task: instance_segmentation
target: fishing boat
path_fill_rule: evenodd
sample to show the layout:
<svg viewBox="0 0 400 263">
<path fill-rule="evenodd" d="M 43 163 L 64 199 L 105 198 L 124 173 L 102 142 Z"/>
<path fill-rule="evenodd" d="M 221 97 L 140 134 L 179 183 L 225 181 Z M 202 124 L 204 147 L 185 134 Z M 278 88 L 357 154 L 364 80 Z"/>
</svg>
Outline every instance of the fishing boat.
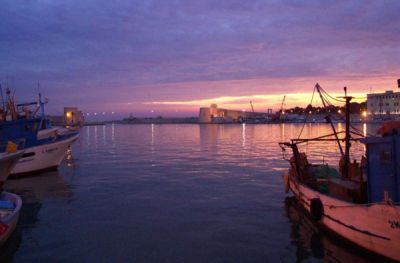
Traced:
<svg viewBox="0 0 400 263">
<path fill-rule="evenodd" d="M 7 179 L 11 171 L 16 164 L 19 158 L 23 155 L 24 151 L 22 150 L 18 150 L 16 145 L 12 142 L 8 142 L 7 147 L 7 151 L 0 153 L 0 245 L 2 245 L 9 237 L 14 230 L 18 221 L 20 211 L 22 204 L 21 198 L 17 195 L 8 192 L 4 192 L 2 187 L 4 183 Z"/>
<path fill-rule="evenodd" d="M 65 156 L 67 151 L 70 147 L 79 137 L 79 131 L 67 131 L 52 127 L 44 112 L 44 106 L 47 101 L 43 102 L 40 93 L 38 102 L 15 104 L 13 96 L 9 90 L 7 90 L 7 104 L 2 112 L 2 117 L 3 121 L 0 122 L 0 141 L 7 141 L 11 140 L 23 146 L 25 152 L 11 172 L 12 176 L 30 174 L 58 168 Z"/>
<path fill-rule="evenodd" d="M 17 145 L 11 141 L 8 141 L 7 144 L 5 151 L 0 153 L 0 191 L 2 191 L 2 188 L 4 183 L 7 179 L 9 175 L 17 163 L 19 159 L 23 156 L 24 152 L 23 150 L 18 150 L 18 145 Z"/>
<path fill-rule="evenodd" d="M 21 198 L 17 195 L 12 193 L 2 191 L 0 194 L 0 245 L 6 242 L 9 237 L 15 229 L 18 222 L 20 211 L 22 206 L 22 202 Z"/>
<path fill-rule="evenodd" d="M 327 119 L 331 125 L 333 133 L 315 138 L 300 139 L 299 138 L 279 143 L 285 153 L 288 148 L 292 151 L 291 157 L 287 159 L 291 165 L 284 177 L 285 192 L 291 191 L 305 210 L 309 213 L 316 223 L 356 245 L 392 260 L 400 261 L 400 143 L 400 130 L 393 126 L 383 129 L 380 136 L 369 136 L 365 137 L 351 126 L 349 115 L 349 107 L 352 97 L 348 96 L 345 88 L 345 96 L 340 98 L 346 105 L 345 132 L 337 132 L 328 114 Z M 306 153 L 300 150 L 303 145 L 310 142 L 319 143 L 336 142 L 340 152 L 339 165 L 334 167 L 325 163 L 316 164 L 309 161 Z M 357 141 L 365 144 L 366 150 L 360 161 L 350 162 L 350 154 L 351 144 Z M 324 105 L 329 102 L 327 93 L 317 84 L 314 90 L 318 92 Z"/>
</svg>

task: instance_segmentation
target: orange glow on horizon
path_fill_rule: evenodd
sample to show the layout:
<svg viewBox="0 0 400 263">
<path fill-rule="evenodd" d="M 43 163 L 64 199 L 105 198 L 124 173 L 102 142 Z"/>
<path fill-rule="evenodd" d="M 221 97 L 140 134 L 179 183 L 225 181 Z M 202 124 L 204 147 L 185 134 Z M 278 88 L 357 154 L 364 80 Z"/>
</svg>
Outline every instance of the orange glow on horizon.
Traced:
<svg viewBox="0 0 400 263">
<path fill-rule="evenodd" d="M 238 110 L 247 109 L 252 110 L 249 101 L 252 100 L 255 111 L 265 111 L 269 108 L 274 109 L 279 109 L 284 95 L 282 94 L 257 94 L 259 95 L 239 96 L 228 96 L 205 99 L 181 101 L 164 101 L 146 102 L 145 105 L 170 106 L 168 107 L 179 106 L 184 108 L 203 107 L 208 107 L 212 104 L 217 104 L 219 108 L 224 108 Z M 306 107 L 311 101 L 312 93 L 290 93 L 286 95 L 286 99 L 284 105 L 285 109 L 298 106 L 301 107 Z M 357 98 L 352 101 L 357 102 L 362 102 L 366 100 L 366 95 L 363 93 L 353 93 L 351 94 Z M 322 106 L 319 99 L 314 95 L 313 106 Z M 343 94 L 341 93 L 332 93 L 330 94 L 333 98 L 343 96 Z M 341 107 L 342 103 L 335 103 Z"/>
<path fill-rule="evenodd" d="M 320 85 L 334 98 L 344 96 L 343 87 L 348 86 L 349 95 L 355 97 L 354 102 L 362 102 L 366 100 L 366 94 L 382 92 L 397 89 L 396 74 L 388 72 L 387 75 L 349 76 L 337 76 L 297 78 L 265 78 L 238 80 L 208 81 L 185 82 L 135 86 L 136 90 L 150 90 L 149 100 L 141 100 L 136 97 L 131 100 L 126 96 L 127 100 L 118 102 L 103 104 L 107 108 L 123 113 L 135 113 L 155 111 L 161 115 L 188 114 L 192 115 L 197 113 L 200 107 L 208 107 L 212 104 L 217 104 L 219 108 L 251 111 L 250 101 L 252 101 L 255 112 L 265 112 L 269 109 L 276 111 L 281 108 L 282 99 L 285 94 L 286 98 L 283 109 L 287 109 L 298 106 L 305 108 L 311 102 L 312 92 L 317 80 Z M 318 94 L 314 94 L 312 106 L 322 106 Z M 331 101 L 334 105 L 343 107 L 343 103 Z M 98 106 L 92 106 L 92 111 L 96 111 Z"/>
</svg>

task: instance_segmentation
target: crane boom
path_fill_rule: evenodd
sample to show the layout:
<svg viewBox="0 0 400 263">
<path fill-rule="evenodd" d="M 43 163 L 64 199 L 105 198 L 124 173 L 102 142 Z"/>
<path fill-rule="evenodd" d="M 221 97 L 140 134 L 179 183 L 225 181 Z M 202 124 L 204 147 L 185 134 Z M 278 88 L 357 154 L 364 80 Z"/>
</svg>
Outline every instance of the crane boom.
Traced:
<svg viewBox="0 0 400 263">
<path fill-rule="evenodd" d="M 281 119 L 281 118 L 284 113 L 284 104 L 286 97 L 286 95 L 284 95 L 281 105 L 281 107 L 279 113 L 279 119 Z"/>
</svg>

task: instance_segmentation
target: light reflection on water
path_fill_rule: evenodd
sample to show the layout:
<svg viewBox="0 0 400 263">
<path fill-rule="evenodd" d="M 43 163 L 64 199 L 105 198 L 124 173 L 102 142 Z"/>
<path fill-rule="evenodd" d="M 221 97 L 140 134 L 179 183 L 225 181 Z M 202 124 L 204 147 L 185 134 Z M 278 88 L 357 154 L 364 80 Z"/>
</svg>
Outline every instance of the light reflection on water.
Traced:
<svg viewBox="0 0 400 263">
<path fill-rule="evenodd" d="M 21 219 L 15 235 L 0 255 L 2 261 L 35 262 L 56 259 L 60 261 L 122 261 L 150 262 L 159 261 L 181 262 L 238 261 L 254 262 L 277 261 L 291 262 L 308 259 L 323 260 L 323 256 L 316 256 L 312 253 L 298 254 L 299 249 L 307 249 L 292 229 L 301 225 L 288 215 L 281 179 L 282 173 L 288 166 L 277 143 L 297 137 L 301 127 L 297 124 L 265 125 L 114 125 L 90 126 L 82 128 L 80 140 L 73 146 L 72 155 L 68 155 L 58 172 L 47 173 L 40 176 L 8 181 L 5 188 L 22 195 L 24 203 Z M 339 152 L 333 142 L 321 144 L 307 143 L 302 148 L 313 160 L 333 163 Z M 320 136 L 330 132 L 329 124 L 306 124 L 302 137 Z M 363 154 L 363 145 L 353 142 L 354 159 Z M 337 250 L 347 252 L 346 248 L 338 246 Z M 359 254 L 356 259 L 365 260 Z M 322 248 L 319 255 L 327 252 Z M 358 126 L 364 131 L 366 127 Z"/>
</svg>

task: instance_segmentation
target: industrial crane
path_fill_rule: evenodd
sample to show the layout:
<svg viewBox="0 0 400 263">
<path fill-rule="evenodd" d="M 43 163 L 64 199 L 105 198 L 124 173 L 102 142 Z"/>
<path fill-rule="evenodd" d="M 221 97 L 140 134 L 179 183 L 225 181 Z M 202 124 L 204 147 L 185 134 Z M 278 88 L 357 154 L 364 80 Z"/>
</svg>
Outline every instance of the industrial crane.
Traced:
<svg viewBox="0 0 400 263">
<path fill-rule="evenodd" d="M 251 100 L 250 103 L 253 115 L 254 115 L 255 111 L 254 110 L 254 108 Z"/>
<path fill-rule="evenodd" d="M 285 114 L 284 109 L 284 104 L 286 97 L 286 95 L 284 95 L 281 105 L 280 111 L 279 114 L 279 119 L 283 119 L 280 117 Z"/>
</svg>

